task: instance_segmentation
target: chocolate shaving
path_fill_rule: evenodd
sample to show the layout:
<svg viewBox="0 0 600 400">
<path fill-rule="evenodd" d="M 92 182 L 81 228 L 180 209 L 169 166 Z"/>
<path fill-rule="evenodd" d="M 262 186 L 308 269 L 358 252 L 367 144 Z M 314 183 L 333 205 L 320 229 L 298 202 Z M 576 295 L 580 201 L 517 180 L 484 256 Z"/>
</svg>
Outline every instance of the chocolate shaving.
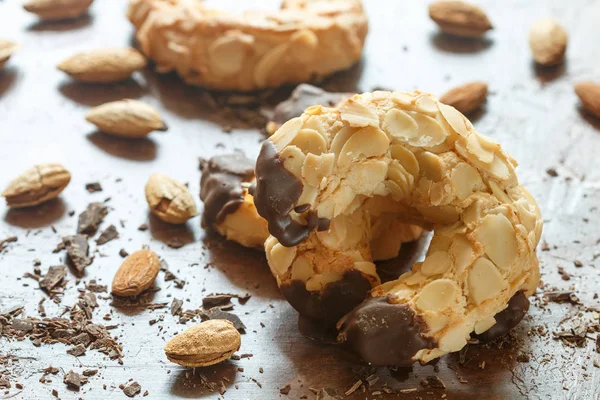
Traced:
<svg viewBox="0 0 600 400">
<path fill-rule="evenodd" d="M 246 329 L 246 327 L 239 317 L 235 314 L 223 311 L 219 309 L 215 308 L 210 310 L 204 314 L 206 317 L 206 319 L 224 319 L 228 320 L 233 323 L 234 327 L 239 331 L 243 333 Z"/>
<path fill-rule="evenodd" d="M 572 291 L 554 291 L 550 292 L 545 292 L 544 297 L 548 298 L 549 301 L 559 303 L 568 302 L 575 305 L 581 305 L 582 303 L 575 293 Z"/>
<path fill-rule="evenodd" d="M 114 225 L 111 225 L 103 231 L 96 241 L 97 245 L 102 245 L 110 241 L 119 237 L 119 233 Z"/>
<path fill-rule="evenodd" d="M 72 266 L 81 274 L 85 268 L 92 263 L 94 257 L 88 257 L 89 251 L 89 247 L 86 236 L 78 234 L 75 235 L 63 237 L 62 247 L 67 249 L 68 258 Z"/>
<path fill-rule="evenodd" d="M 183 303 L 183 301 L 179 299 L 175 298 L 174 298 L 172 302 L 170 311 L 173 316 L 180 314 Z"/>
<path fill-rule="evenodd" d="M 67 266 L 61 265 L 59 266 L 53 266 L 49 267 L 47 274 L 42 277 L 39 281 L 39 287 L 47 291 L 50 291 L 55 288 L 58 284 L 62 282 L 66 275 Z"/>
<path fill-rule="evenodd" d="M 97 232 L 98 227 L 108 212 L 108 209 L 106 205 L 102 203 L 95 202 L 88 205 L 85 211 L 79 215 L 77 233 L 82 234 L 86 234 L 92 236 Z"/>
<path fill-rule="evenodd" d="M 204 309 L 210 309 L 214 307 L 219 307 L 222 309 L 227 308 L 231 308 L 234 306 L 231 302 L 231 298 L 237 298 L 241 304 L 245 304 L 251 296 L 247 294 L 243 296 L 227 293 L 219 293 L 206 296 L 202 300 L 202 305 Z"/>
</svg>

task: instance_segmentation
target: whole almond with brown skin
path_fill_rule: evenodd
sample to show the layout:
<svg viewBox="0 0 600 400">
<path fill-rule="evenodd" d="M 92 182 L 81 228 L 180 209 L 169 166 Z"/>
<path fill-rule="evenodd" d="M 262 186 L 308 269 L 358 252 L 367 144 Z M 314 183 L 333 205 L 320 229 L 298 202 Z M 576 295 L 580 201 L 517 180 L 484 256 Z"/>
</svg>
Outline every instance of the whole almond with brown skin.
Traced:
<svg viewBox="0 0 600 400">
<path fill-rule="evenodd" d="M 121 81 L 130 78 L 133 73 L 145 67 L 147 62 L 143 55 L 133 48 L 113 48 L 111 49 L 102 49 L 84 53 L 80 53 L 65 60 L 58 65 L 58 69 L 66 73 L 75 79 L 83 82 L 94 83 L 108 83 Z"/>
<path fill-rule="evenodd" d="M 93 0 L 27 0 L 23 6 L 25 10 L 36 14 L 43 20 L 52 21 L 77 18 L 85 13 L 93 2 Z"/>
<path fill-rule="evenodd" d="M 63 191 L 70 181 L 71 177 L 70 173 L 60 164 L 39 164 L 27 170 L 11 182 L 2 194 L 9 206 L 15 208 L 34 206 L 55 198 Z"/>
<path fill-rule="evenodd" d="M 0 39 L 0 70 L 4 67 L 12 55 L 20 46 L 16 43 L 11 41 Z"/>
<path fill-rule="evenodd" d="M 167 223 L 178 224 L 183 224 L 189 219 L 197 215 L 197 209 L 193 197 L 186 186 L 178 181 L 163 174 L 155 173 L 149 179 L 145 187 L 145 194 L 152 213 Z"/>
<path fill-rule="evenodd" d="M 130 255 L 125 259 L 115 275 L 112 284 L 112 293 L 116 295 L 126 297 L 133 296 L 137 296 L 152 286 L 157 276 L 160 269 L 160 261 L 158 256 L 151 250 L 145 249 L 136 252 Z"/>
<path fill-rule="evenodd" d="M 486 100 L 488 91 L 488 87 L 486 83 L 482 82 L 471 82 L 452 89 L 439 98 L 440 101 L 445 104 L 452 106 L 462 113 L 467 114 L 472 112 L 479 108 Z"/>
<path fill-rule="evenodd" d="M 103 132 L 126 138 L 140 138 L 144 137 L 154 130 L 166 130 L 167 128 L 158 112 L 150 106 L 137 100 L 126 99 L 118 101 L 106 103 L 91 109 L 86 116 L 86 120 L 95 125 Z"/>
<path fill-rule="evenodd" d="M 531 27 L 529 35 L 529 42 L 533 55 L 534 59 L 538 64 L 548 66 L 559 64 L 563 61 L 567 46 L 568 40 L 568 35 L 561 25 L 553 19 L 544 19 L 537 22 Z"/>
<path fill-rule="evenodd" d="M 575 91 L 577 95 L 580 99 L 585 110 L 596 117 L 600 119 L 600 84 L 589 81 L 585 82 L 581 82 L 575 85 Z"/>
<path fill-rule="evenodd" d="M 429 7 L 429 13 L 430 17 L 439 27 L 443 32 L 460 37 L 474 38 L 478 38 L 484 35 L 488 30 L 493 29 L 492 25 L 484 11 L 475 5 L 460 1 L 439 1 L 432 3 Z"/>
<path fill-rule="evenodd" d="M 230 321 L 214 319 L 206 321 L 187 329 L 168 342 L 164 348 L 167 357 L 170 361 L 183 366 L 190 367 L 200 367 L 213 365 L 221 362 L 227 359 L 240 348 L 241 342 L 241 336 Z"/>
</svg>

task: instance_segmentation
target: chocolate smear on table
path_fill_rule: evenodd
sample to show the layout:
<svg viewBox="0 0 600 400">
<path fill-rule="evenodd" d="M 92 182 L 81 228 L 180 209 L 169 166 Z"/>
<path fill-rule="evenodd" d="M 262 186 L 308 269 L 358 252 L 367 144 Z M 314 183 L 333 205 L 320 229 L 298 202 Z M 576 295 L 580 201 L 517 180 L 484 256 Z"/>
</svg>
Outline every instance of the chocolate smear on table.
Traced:
<svg viewBox="0 0 600 400">
<path fill-rule="evenodd" d="M 67 267 L 63 265 L 58 266 L 53 266 L 49 267 L 47 274 L 42 277 L 39 281 L 39 287 L 49 292 L 53 290 L 58 284 L 62 282 L 66 275 Z"/>
<path fill-rule="evenodd" d="M 496 323 L 488 330 L 478 335 L 473 334 L 471 335 L 483 342 L 489 342 L 503 336 L 507 333 L 519 323 L 528 311 L 530 303 L 526 295 L 521 291 L 519 291 L 510 299 L 506 309 L 498 313 L 494 316 Z"/>
<path fill-rule="evenodd" d="M 327 325 L 334 325 L 342 317 L 363 301 L 372 287 L 370 282 L 360 271 L 352 270 L 345 273 L 341 280 L 329 283 L 320 291 L 307 291 L 305 282 L 298 280 L 294 280 L 282 284 L 280 288 L 282 292 L 290 304 L 302 315 L 309 318 L 322 321 Z"/>
<path fill-rule="evenodd" d="M 374 366 L 397 365 L 410 365 L 414 363 L 413 357 L 422 349 L 431 349 L 436 347 L 437 343 L 433 340 L 424 336 L 427 331 L 427 324 L 406 304 L 391 304 L 392 296 L 371 298 L 364 301 L 338 322 L 339 335 L 337 340 L 342 343 L 347 343 L 362 359 Z"/>
<path fill-rule="evenodd" d="M 293 118 L 300 116 L 309 106 L 320 105 L 327 107 L 333 107 L 342 101 L 352 96 L 352 93 L 336 93 L 328 92 L 318 87 L 308 84 L 299 84 L 288 99 L 277 105 L 274 110 L 271 119 L 276 124 L 281 125 Z"/>
<path fill-rule="evenodd" d="M 201 165 L 202 175 L 200 185 L 201 186 L 200 197 L 204 204 L 204 210 L 202 218 L 202 227 L 206 229 L 211 227 L 215 224 L 221 223 L 227 215 L 235 211 L 243 202 L 244 191 L 242 187 L 242 182 L 248 182 L 254 177 L 254 162 L 241 153 L 232 153 L 234 154 L 222 155 L 213 157 L 208 160 L 201 160 Z"/>
<path fill-rule="evenodd" d="M 59 251 L 65 248 L 67 249 L 67 256 L 72 266 L 81 274 L 85 268 L 92 263 L 94 257 L 88 257 L 89 251 L 89 247 L 87 237 L 77 233 L 76 235 L 68 236 L 62 238 L 62 242 L 53 252 Z"/>
<path fill-rule="evenodd" d="M 103 231 L 96 241 L 97 245 L 102 245 L 110 241 L 119 237 L 119 233 L 114 225 L 111 225 Z"/>
<path fill-rule="evenodd" d="M 233 323 L 235 328 L 243 334 L 246 329 L 246 327 L 239 317 L 235 314 L 223 311 L 217 308 L 214 308 L 200 315 L 203 320 L 223 319 L 228 320 Z"/>
<path fill-rule="evenodd" d="M 292 247 L 304 241 L 315 228 L 325 229 L 330 225 L 328 220 L 319 218 L 310 210 L 306 216 L 308 224 L 303 225 L 291 219 L 290 214 L 294 209 L 303 189 L 302 182 L 286 169 L 277 154 L 277 149 L 272 141 L 266 140 L 262 145 L 256 165 L 256 182 L 251 189 L 251 193 L 254 197 L 256 207 L 259 214 L 267 220 L 269 233 L 278 239 L 283 246 Z"/>
<path fill-rule="evenodd" d="M 101 184 L 98 182 L 90 182 L 92 183 L 87 183 L 85 187 L 88 192 L 91 193 L 98 192 L 103 190 Z"/>
<path fill-rule="evenodd" d="M 81 234 L 85 234 L 89 236 L 93 236 L 96 232 L 100 224 L 108 212 L 107 206 L 103 203 L 95 202 L 96 203 L 91 203 L 87 206 L 86 210 L 79 215 L 77 233 Z"/>
</svg>

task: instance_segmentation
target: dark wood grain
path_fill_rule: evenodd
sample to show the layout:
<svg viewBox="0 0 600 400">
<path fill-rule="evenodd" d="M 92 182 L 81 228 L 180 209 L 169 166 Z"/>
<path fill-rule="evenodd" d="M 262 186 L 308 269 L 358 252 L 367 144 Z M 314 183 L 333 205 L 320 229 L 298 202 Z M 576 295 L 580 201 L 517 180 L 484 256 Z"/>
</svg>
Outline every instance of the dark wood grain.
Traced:
<svg viewBox="0 0 600 400">
<path fill-rule="evenodd" d="M 283 300 L 260 252 L 242 248 L 202 232 L 198 216 L 182 227 L 169 226 L 149 215 L 143 194 L 144 182 L 154 172 L 162 172 L 188 183 L 195 194 L 199 192 L 198 158 L 240 149 L 255 158 L 263 137 L 257 129 L 235 129 L 230 133 L 223 132 L 201 89 L 186 86 L 173 75 L 159 76 L 150 69 L 121 84 L 98 86 L 75 84 L 54 67 L 57 62 L 82 50 L 131 44 L 132 30 L 124 15 L 125 1 L 96 0 L 88 17 L 69 23 L 43 24 L 22 10 L 19 1 L 0 1 L 0 36 L 23 44 L 0 76 L 0 187 L 32 164 L 49 161 L 62 162 L 74 176 L 61 198 L 31 210 L 10 210 L 1 205 L 0 238 L 18 236 L 18 242 L 8 244 L 0 256 L 0 311 L 24 303 L 27 315 L 37 316 L 37 302 L 44 295 L 33 280 L 22 277 L 33 269 L 33 259 L 41 259 L 43 271 L 64 261 L 64 254 L 51 253 L 63 236 L 75 233 L 78 213 L 90 202 L 108 200 L 110 211 L 100 229 L 115 224 L 121 237 L 96 249 L 94 262 L 78 285 L 71 271 L 61 307 L 46 301 L 47 315 L 59 315 L 62 306 L 73 304 L 79 287 L 94 277 L 108 285 L 122 260 L 118 253 L 121 247 L 130 252 L 149 244 L 187 284 L 180 290 L 159 275 L 154 302 L 171 302 L 173 298 L 184 299 L 183 309 L 199 308 L 203 295 L 222 291 L 253 295 L 248 304 L 234 307 L 248 328 L 239 353 L 253 353 L 252 357 L 192 371 L 167 362 L 162 349 L 167 340 L 185 328 L 166 310 L 112 308 L 109 300 L 100 300 L 93 319 L 102 322 L 102 315 L 110 313 L 125 354 L 123 366 L 92 350 L 79 359 L 65 353 L 64 345 L 33 347 L 29 341 L 8 342 L 0 338 L 0 354 L 9 353 L 20 359 L 11 369 L 25 388 L 21 392 L 13 386 L 7 395 L 25 399 L 49 399 L 54 388 L 63 399 L 82 397 L 88 399 L 126 398 L 118 387 L 132 377 L 150 392 L 149 398 L 219 398 L 200 383 L 203 375 L 212 380 L 227 379 L 225 399 L 315 398 L 309 388 L 335 388 L 342 394 L 358 380 L 361 362 L 341 348 L 310 342 L 297 331 L 297 313 Z M 409 90 L 417 88 L 438 94 L 470 80 L 488 81 L 491 93 L 484 111 L 474 117 L 477 130 L 498 140 L 520 163 L 519 178 L 540 203 L 545 221 L 543 239 L 551 250 L 540 252 L 543 282 L 549 287 L 575 290 L 586 306 L 598 305 L 600 237 L 600 122 L 580 113 L 572 85 L 579 80 L 600 80 L 600 0 L 548 1 L 487 1 L 484 6 L 496 28 L 482 41 L 470 42 L 441 35 L 429 19 L 423 2 L 371 0 L 365 1 L 372 26 L 363 59 L 357 66 L 322 83 L 327 88 L 346 91 L 382 88 Z M 464 362 L 454 353 L 429 366 L 374 371 L 381 380 L 366 392 L 359 391 L 346 398 L 551 399 L 596 399 L 600 390 L 600 374 L 593 361 L 599 357 L 591 338 L 581 347 L 568 347 L 551 336 L 575 319 L 580 309 L 568 304 L 542 305 L 541 288 L 527 317 L 507 340 L 489 347 L 469 346 Z M 82 117 L 89 107 L 125 97 L 141 99 L 159 108 L 170 129 L 133 143 L 96 132 Z M 532 64 L 527 42 L 527 29 L 535 19 L 549 15 L 557 17 L 570 33 L 567 63 L 554 69 L 539 69 Z M 48 384 L 38 383 L 42 369 L 51 364 L 63 370 L 101 369 L 79 393 L 67 391 L 59 374 Z M 397 265 L 410 264 L 426 245 L 425 238 L 420 244 L 407 246 L 401 259 L 383 265 L 389 278 L 397 274 Z M 422 388 L 421 379 L 436 374 L 445 384 L 446 390 Z M 411 394 L 370 395 L 385 385 L 394 390 L 416 388 Z M 99 181 L 104 191 L 88 194 L 84 184 Z M 165 244 L 174 237 L 187 244 L 181 249 L 172 249 Z M 230 7 L 255 3 L 232 0 L 212 3 Z M 561 265 L 572 277 L 564 282 L 557 271 Z M 289 383 L 292 389 L 287 397 L 279 394 L 279 389 Z M 164 321 L 152 326 L 147 322 L 164 314 Z M 550 178 L 546 169 L 554 168 L 559 176 Z M 277 1 L 264 1 L 264 7 L 276 7 Z M 519 362 L 523 353 L 530 355 L 530 362 Z M 150 225 L 146 232 L 136 230 L 143 223 Z M 594 318 L 592 313 L 582 313 L 583 318 Z M 584 264 L 577 269 L 574 259 Z"/>
</svg>

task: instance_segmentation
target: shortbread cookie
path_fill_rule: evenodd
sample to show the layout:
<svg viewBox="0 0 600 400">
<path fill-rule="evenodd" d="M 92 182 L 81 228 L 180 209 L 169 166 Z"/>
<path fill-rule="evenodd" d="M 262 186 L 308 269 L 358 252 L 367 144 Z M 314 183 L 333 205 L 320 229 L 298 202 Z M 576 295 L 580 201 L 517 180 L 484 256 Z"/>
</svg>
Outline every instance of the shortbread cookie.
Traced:
<svg viewBox="0 0 600 400">
<path fill-rule="evenodd" d="M 270 237 L 264 242 L 268 262 L 282 290 L 294 307 L 303 311 L 301 289 L 321 296 L 334 288 L 338 304 L 353 303 L 368 285 L 377 282 L 371 242 L 376 212 L 393 214 L 403 222 L 434 229 L 434 235 L 425 259 L 399 278 L 374 288 L 367 299 L 338 323 L 340 342 L 347 342 L 365 361 L 378 365 L 425 362 L 463 347 L 472 333 L 483 334 L 499 323 L 509 329 L 520 319 L 501 314 L 515 297 L 516 308 L 525 309 L 526 296 L 533 293 L 539 281 L 538 259 L 535 250 L 542 232 L 542 220 L 535 200 L 518 182 L 515 172 L 516 162 L 496 142 L 478 133 L 462 114 L 428 94 L 379 91 L 355 96 L 335 108 L 311 107 L 301 116 L 285 123 L 262 147 L 256 166 L 255 203 L 258 211 L 268 222 Z"/>
<path fill-rule="evenodd" d="M 247 91 L 312 80 L 350 67 L 360 59 L 368 27 L 368 22 L 360 0 L 284 0 L 281 10 L 273 12 L 252 12 L 236 15 L 206 7 L 203 2 L 194 0 L 130 0 L 128 17 L 137 30 L 136 37 L 144 54 L 155 61 L 159 72 L 176 71 L 186 82 L 215 89 Z"/>
</svg>

